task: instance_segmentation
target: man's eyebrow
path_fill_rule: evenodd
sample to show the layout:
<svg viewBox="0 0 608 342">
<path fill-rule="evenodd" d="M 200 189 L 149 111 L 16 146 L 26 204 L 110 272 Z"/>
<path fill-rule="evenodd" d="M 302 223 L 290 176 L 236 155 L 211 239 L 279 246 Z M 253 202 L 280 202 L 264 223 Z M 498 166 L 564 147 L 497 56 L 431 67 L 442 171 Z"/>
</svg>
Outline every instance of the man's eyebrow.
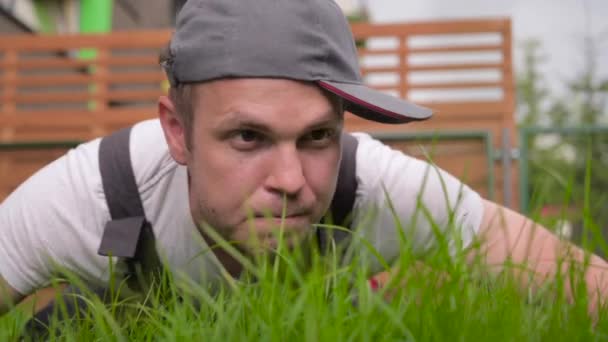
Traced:
<svg viewBox="0 0 608 342">
<path fill-rule="evenodd" d="M 234 111 L 226 114 L 218 124 L 217 128 L 230 127 L 245 127 L 265 132 L 272 132 L 272 127 L 262 120 L 259 119 L 262 115 L 250 113 L 243 111 Z M 304 131 L 331 124 L 340 124 L 342 121 L 342 117 L 337 114 L 333 108 L 323 113 L 315 120 L 309 123 L 305 126 Z"/>
<path fill-rule="evenodd" d="M 269 131 L 270 127 L 262 121 L 258 119 L 253 115 L 247 113 L 239 112 L 231 112 L 224 116 L 218 124 L 219 128 L 245 127 L 261 131 Z"/>
<path fill-rule="evenodd" d="M 310 129 L 331 124 L 341 124 L 343 120 L 342 116 L 337 114 L 335 110 L 333 108 L 328 110 L 324 113 L 318 116 L 316 120 L 312 122 L 307 125 L 307 129 Z"/>
</svg>

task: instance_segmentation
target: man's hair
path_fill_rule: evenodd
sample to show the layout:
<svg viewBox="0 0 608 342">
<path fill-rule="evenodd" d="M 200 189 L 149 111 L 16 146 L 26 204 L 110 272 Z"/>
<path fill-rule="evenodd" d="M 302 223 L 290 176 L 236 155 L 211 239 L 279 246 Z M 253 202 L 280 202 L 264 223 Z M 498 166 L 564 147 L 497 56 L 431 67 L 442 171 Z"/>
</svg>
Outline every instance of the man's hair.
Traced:
<svg viewBox="0 0 608 342">
<path fill-rule="evenodd" d="M 176 115 L 180 117 L 185 128 L 186 146 L 190 151 L 192 148 L 192 132 L 194 120 L 194 107 L 192 101 L 192 95 L 193 83 L 178 83 L 177 86 L 170 85 L 168 95 L 175 107 Z M 338 113 L 344 113 L 344 104 L 342 98 L 326 90 L 321 88 L 322 92 L 330 101 L 332 106 L 336 111 Z M 170 43 L 160 50 L 159 59 L 159 64 L 163 65 L 171 62 L 172 56 L 170 50 Z"/>
<path fill-rule="evenodd" d="M 192 149 L 192 131 L 194 111 L 192 100 L 192 84 L 188 83 L 180 83 L 176 86 L 170 85 L 168 93 L 169 98 L 172 102 L 174 104 L 176 113 L 181 119 L 185 128 L 186 144 L 188 149 Z M 159 59 L 159 64 L 163 65 L 171 62 L 172 56 L 170 50 L 170 43 L 160 50 Z"/>
</svg>

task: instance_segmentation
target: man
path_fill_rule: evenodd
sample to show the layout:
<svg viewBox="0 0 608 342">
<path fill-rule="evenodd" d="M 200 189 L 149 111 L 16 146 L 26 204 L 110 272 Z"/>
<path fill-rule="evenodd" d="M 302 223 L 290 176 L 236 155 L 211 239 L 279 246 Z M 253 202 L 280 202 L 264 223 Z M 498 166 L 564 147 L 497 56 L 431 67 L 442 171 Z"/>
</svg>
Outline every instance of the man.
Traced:
<svg viewBox="0 0 608 342">
<path fill-rule="evenodd" d="M 170 95 L 159 98 L 159 119 L 140 123 L 132 128 L 127 149 L 146 220 L 151 223 L 158 253 L 173 272 L 206 284 L 221 281 L 222 269 L 237 277 L 243 266 L 222 249 L 204 253 L 213 242 L 204 227 L 210 227 L 224 239 L 234 242 L 246 254 L 255 253 L 256 241 L 269 248 L 276 245 L 274 230 L 281 225 L 290 244 L 295 244 L 314 232 L 312 225 L 320 221 L 339 192 L 335 194 L 345 138 L 342 133 L 344 109 L 371 120 L 393 124 L 428 119 L 431 111 L 362 86 L 356 53 L 349 27 L 339 8 L 331 0 L 190 0 L 179 14 L 176 31 L 162 63 L 171 84 Z M 490 265 L 500 265 L 510 257 L 515 263 L 526 263 L 542 277 L 555 274 L 562 243 L 548 231 L 516 213 L 484 199 L 450 175 L 388 147 L 366 135 L 356 134 L 355 168 L 356 194 L 353 202 L 353 225 L 387 261 L 395 260 L 401 251 L 394 213 L 407 225 L 416 216 L 415 225 L 403 230 L 415 253 L 421 255 L 437 247 L 439 239 L 433 227 L 442 228 L 452 254 L 471 245 L 475 238 L 481 239 L 481 248 L 476 251 Z M 93 140 L 71 151 L 27 180 L 0 207 L 0 286 L 7 295 L 0 302 L 4 308 L 47 283 L 56 264 L 77 273 L 92 284 L 103 284 L 109 280 L 109 258 L 97 254 L 111 210 L 106 202 L 107 190 L 100 172 L 100 140 Z M 593 255 L 586 279 L 594 304 L 606 294 L 605 262 Z M 583 252 L 575 247 L 572 252 L 577 263 L 583 261 Z M 430 215 L 418 215 L 420 206 Z M 395 210 L 390 209 L 386 198 L 390 198 Z M 456 233 L 448 232 L 450 226 L 456 226 Z"/>
</svg>

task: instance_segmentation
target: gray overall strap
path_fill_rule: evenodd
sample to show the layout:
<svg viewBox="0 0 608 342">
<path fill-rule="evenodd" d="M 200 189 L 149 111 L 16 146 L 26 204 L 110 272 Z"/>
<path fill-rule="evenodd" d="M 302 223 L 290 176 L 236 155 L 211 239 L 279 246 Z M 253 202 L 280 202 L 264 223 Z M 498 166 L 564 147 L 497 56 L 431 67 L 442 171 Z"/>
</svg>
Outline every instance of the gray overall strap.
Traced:
<svg viewBox="0 0 608 342">
<path fill-rule="evenodd" d="M 130 138 L 131 126 L 117 131 L 112 134 L 105 137 L 101 140 L 99 150 L 99 168 L 101 173 L 103 186 L 104 191 L 112 219 L 117 219 L 134 216 L 145 216 L 139 193 L 131 164 L 130 151 Z"/>
<path fill-rule="evenodd" d="M 131 165 L 129 146 L 130 127 L 119 131 L 102 139 L 99 151 L 99 163 L 104 191 L 112 220 L 106 224 L 98 253 L 105 256 L 109 255 L 124 259 L 127 265 L 127 284 L 132 289 L 142 289 L 141 276 L 148 277 L 160 267 L 160 262 L 156 253 L 153 233 L 150 225 L 146 219 Z M 51 301 L 48 305 L 34 315 L 27 323 L 26 328 L 27 336 L 33 340 L 44 340 L 49 333 L 48 328 L 52 317 L 58 314 L 61 320 L 73 317 L 78 313 L 85 313 L 88 309 L 88 304 L 83 298 L 81 289 L 70 284 L 62 293 L 61 299 L 63 303 L 61 311 L 55 301 Z M 108 292 L 106 287 L 92 287 L 87 290 L 91 291 L 101 298 L 106 299 Z"/>
<path fill-rule="evenodd" d="M 348 228 L 350 227 L 352 219 L 351 215 L 355 200 L 357 188 L 356 171 L 356 154 L 358 145 L 358 141 L 352 134 L 346 133 L 342 137 L 342 155 L 336 189 L 329 210 L 329 216 L 324 219 L 324 223 L 329 223 Z M 319 246 L 323 249 L 327 247 L 328 233 L 327 229 L 318 229 Z M 334 230 L 331 235 L 336 242 L 340 241 L 346 238 L 350 234 L 347 232 Z"/>
<path fill-rule="evenodd" d="M 145 274 L 149 273 L 161 265 L 156 251 L 153 232 L 150 223 L 146 220 L 144 211 L 131 163 L 130 152 L 130 138 L 131 126 L 120 130 L 102 139 L 99 148 L 99 166 L 106 200 L 112 219 L 106 224 L 98 252 L 100 255 L 116 257 L 124 259 L 127 265 L 127 274 L 131 287 L 138 287 L 135 282 L 138 275 L 138 270 Z"/>
<path fill-rule="evenodd" d="M 350 134 L 344 133 L 342 139 L 342 157 L 340 165 L 336 190 L 330 206 L 330 210 L 334 224 L 349 226 L 347 219 L 353 208 L 357 188 L 356 171 L 356 153 L 358 145 L 358 140 Z"/>
</svg>

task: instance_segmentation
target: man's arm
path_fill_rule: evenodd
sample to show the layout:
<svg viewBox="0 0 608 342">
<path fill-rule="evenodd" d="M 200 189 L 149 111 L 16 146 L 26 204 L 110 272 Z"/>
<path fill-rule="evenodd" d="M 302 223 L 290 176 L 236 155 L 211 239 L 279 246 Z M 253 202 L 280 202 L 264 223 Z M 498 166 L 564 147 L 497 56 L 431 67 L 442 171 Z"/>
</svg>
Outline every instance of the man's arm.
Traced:
<svg viewBox="0 0 608 342">
<path fill-rule="evenodd" d="M 10 308 L 15 304 L 19 302 L 24 296 L 13 288 L 0 276 L 0 316 L 7 312 L 9 308 Z"/>
<path fill-rule="evenodd" d="M 515 265 L 525 265 L 528 270 L 534 272 L 534 284 L 528 284 L 529 276 L 516 271 L 522 282 L 522 286 L 539 285 L 546 280 L 554 279 L 561 264 L 569 299 L 573 299 L 569 284 L 567 269 L 575 263 L 582 265 L 585 261 L 585 254 L 583 250 L 568 242 L 562 240 L 547 229 L 518 213 L 492 202 L 484 200 L 484 213 L 480 230 L 481 248 L 471 251 L 470 256 L 473 258 L 480 255 L 488 265 L 497 267 L 496 271 L 503 271 L 502 267 L 508 259 Z M 589 255 L 589 265 L 585 276 L 590 302 L 590 310 L 595 311 L 599 302 L 604 302 L 608 296 L 608 263 L 595 255 Z"/>
<path fill-rule="evenodd" d="M 67 284 L 63 283 L 58 284 L 55 286 L 51 286 L 38 290 L 34 293 L 26 297 L 13 288 L 0 276 L 0 316 L 1 316 L 8 312 L 11 308 L 16 306 L 17 309 L 29 315 L 39 312 L 40 310 L 44 308 L 53 300 L 66 288 Z"/>
</svg>

